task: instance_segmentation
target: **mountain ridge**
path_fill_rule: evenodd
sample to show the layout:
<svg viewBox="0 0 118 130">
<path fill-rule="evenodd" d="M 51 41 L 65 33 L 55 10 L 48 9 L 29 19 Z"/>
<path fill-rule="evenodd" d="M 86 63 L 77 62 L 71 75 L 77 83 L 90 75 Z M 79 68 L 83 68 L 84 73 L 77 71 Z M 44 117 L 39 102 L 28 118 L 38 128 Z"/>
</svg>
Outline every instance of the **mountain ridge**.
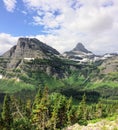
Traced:
<svg viewBox="0 0 118 130">
<path fill-rule="evenodd" d="M 45 59 L 51 58 L 49 57 L 52 55 L 59 55 L 60 53 L 55 49 L 49 46 L 35 38 L 19 38 L 17 43 L 18 44 L 12 47 L 12 48 L 2 55 L 3 58 L 7 58 L 11 59 L 8 64 L 7 67 L 10 68 L 16 68 L 21 61 L 21 60 L 26 59 L 28 60 L 37 58 L 42 59 L 46 58 Z"/>
<path fill-rule="evenodd" d="M 55 49 L 49 47 L 42 43 L 41 44 L 45 48 L 39 47 L 38 54 L 37 51 L 37 40 L 31 39 L 23 39 L 26 41 L 26 45 L 25 46 L 21 39 L 19 44 L 15 46 L 1 57 L 0 58 L 0 75 L 1 83 L 3 86 L 2 88 L 1 86 L 0 90 L 8 90 L 8 85 L 3 84 L 7 81 L 5 80 L 12 80 L 7 84 L 11 84 L 13 79 L 14 80 L 20 84 L 20 82 L 23 82 L 27 84 L 27 83 L 33 85 L 35 89 L 42 86 L 48 86 L 54 89 L 63 89 L 63 91 L 62 92 L 67 94 L 73 92 L 74 96 L 77 94 L 76 90 L 82 90 L 84 89 L 88 91 L 92 89 L 93 91 L 93 89 L 98 93 L 99 93 L 104 97 L 108 96 L 112 98 L 116 98 L 117 96 L 117 90 L 116 90 L 118 86 L 117 84 L 118 70 L 118 55 L 114 54 L 109 55 L 107 54 L 102 57 L 96 57 L 99 58 L 94 61 L 94 58 L 89 58 L 89 56 L 94 55 L 90 53 L 81 52 L 80 54 L 80 50 L 75 53 L 75 51 L 71 52 L 73 55 L 78 54 L 77 56 L 82 59 L 76 60 L 74 56 L 73 60 L 72 57 L 68 57 L 60 55 Z M 111 90 L 107 93 L 109 94 L 105 93 L 104 92 L 105 87 L 108 87 L 108 91 L 109 89 Z M 84 60 L 83 59 L 87 59 L 88 58 L 88 61 L 84 62 L 80 62 Z M 36 46 L 30 47 L 29 46 L 29 44 L 32 45 L 36 44 Z M 14 88 L 18 91 L 18 89 L 13 83 Z M 39 51 L 42 57 L 38 57 Z M 110 94 L 113 92 L 116 92 L 115 95 Z M 34 56 L 35 52 L 36 53 L 36 58 Z M 4 89 L 4 86 L 7 86 L 6 87 L 6 89 Z M 11 89 L 11 93 L 12 91 L 12 87 L 10 87 Z M 27 45 L 27 40 L 29 42 Z M 28 52 L 25 51 L 29 49 Z M 41 42 L 39 41 L 38 41 L 39 44 Z"/>
<path fill-rule="evenodd" d="M 74 60 L 82 63 L 83 62 L 88 62 L 94 60 L 95 54 L 94 54 L 90 51 L 86 49 L 84 45 L 82 43 L 78 43 L 72 50 L 62 53 L 64 54 L 62 55 L 68 59 Z"/>
<path fill-rule="evenodd" d="M 84 45 L 82 43 L 78 43 L 73 49 L 67 52 L 64 52 L 62 55 L 55 49 L 42 42 L 35 38 L 23 38 L 23 37 L 18 39 L 17 45 L 13 46 L 11 49 L 6 52 L 0 57 L 5 58 L 8 60 L 6 65 L 3 65 L 7 67 L 5 68 L 12 69 L 17 67 L 22 63 L 24 59 L 27 60 L 32 60 L 37 58 L 40 59 L 50 59 L 56 56 L 56 57 L 64 59 L 72 60 L 76 62 L 81 64 L 84 63 L 94 62 L 103 61 L 112 57 L 118 56 L 118 55 L 113 53 L 114 54 L 108 54 L 110 53 L 100 56 L 94 54 L 90 51 L 86 49 Z"/>
</svg>

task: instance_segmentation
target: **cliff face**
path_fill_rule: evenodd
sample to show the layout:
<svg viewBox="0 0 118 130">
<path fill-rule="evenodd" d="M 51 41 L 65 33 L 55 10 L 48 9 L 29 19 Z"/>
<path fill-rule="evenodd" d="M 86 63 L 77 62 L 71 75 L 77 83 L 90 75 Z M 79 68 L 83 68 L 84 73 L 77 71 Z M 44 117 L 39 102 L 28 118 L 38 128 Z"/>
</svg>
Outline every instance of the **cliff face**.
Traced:
<svg viewBox="0 0 118 130">
<path fill-rule="evenodd" d="M 104 60 L 102 64 L 100 65 L 101 71 L 101 73 L 106 74 L 113 73 L 114 72 L 118 72 L 118 55 L 114 55 Z"/>
<path fill-rule="evenodd" d="M 9 63 L 7 64 L 7 68 L 12 69 L 12 68 L 16 68 L 22 61 L 24 59 L 36 59 L 34 58 L 43 59 L 48 59 L 52 56 L 50 55 L 59 55 L 59 52 L 51 47 L 34 38 L 19 38 L 19 41 L 18 39 L 17 45 L 16 45 L 13 47 L 8 51 L 2 55 L 3 58 L 7 58 L 9 59 Z"/>
<path fill-rule="evenodd" d="M 9 74 L 7 73 L 12 73 L 12 75 L 16 75 L 15 72 L 15 70 L 20 69 L 22 73 L 26 74 L 27 75 L 31 70 L 31 73 L 40 71 L 45 73 L 48 75 L 60 78 L 64 77 L 69 74 L 67 73 L 69 72 L 65 72 L 71 67 L 71 65 L 65 64 L 61 58 L 60 59 L 60 54 L 58 51 L 42 42 L 34 38 L 19 38 L 17 45 L 13 46 L 10 50 L 3 54 L 0 59 L 0 66 L 1 70 L 5 71 L 7 76 Z"/>
<path fill-rule="evenodd" d="M 86 49 L 82 43 L 78 43 L 75 47 L 75 48 L 70 51 L 64 53 L 63 55 L 67 58 L 75 61 L 82 62 L 89 62 L 89 61 L 94 59 L 95 55 L 90 51 Z"/>
<path fill-rule="evenodd" d="M 86 49 L 82 43 L 78 43 L 74 49 L 71 51 L 75 51 L 87 53 L 92 53 Z"/>
<path fill-rule="evenodd" d="M 70 51 L 67 52 L 66 51 L 62 57 L 59 52 L 53 48 L 40 41 L 35 38 L 19 38 L 17 45 L 14 46 L 8 51 L 1 56 L 0 57 L 0 73 L 1 73 L 5 71 L 7 73 L 12 72 L 16 69 L 20 69 L 24 74 L 28 68 L 28 71 L 37 71 L 39 70 L 51 76 L 60 77 L 66 77 L 71 69 L 76 70 L 81 69 L 82 66 L 86 65 L 91 62 L 97 62 L 95 63 L 99 66 L 101 64 L 100 68 L 102 68 L 101 71 L 101 73 L 105 73 L 106 74 L 112 72 L 117 72 L 118 70 L 118 55 L 116 54 L 109 54 L 99 57 L 98 56 L 96 61 L 94 60 L 96 57 L 93 53 L 86 49 L 82 43 L 78 43 L 75 47 L 75 48 Z M 100 64 L 97 63 L 101 62 L 100 63 Z"/>
<path fill-rule="evenodd" d="M 8 51 L 4 54 L 3 53 L 3 57 L 16 58 L 21 58 L 19 59 L 26 58 L 37 58 L 35 57 L 40 58 L 45 58 L 49 55 L 53 54 L 54 55 L 59 55 L 59 52 L 54 49 L 51 47 L 34 38 L 19 38 L 17 45 L 13 47 Z"/>
</svg>

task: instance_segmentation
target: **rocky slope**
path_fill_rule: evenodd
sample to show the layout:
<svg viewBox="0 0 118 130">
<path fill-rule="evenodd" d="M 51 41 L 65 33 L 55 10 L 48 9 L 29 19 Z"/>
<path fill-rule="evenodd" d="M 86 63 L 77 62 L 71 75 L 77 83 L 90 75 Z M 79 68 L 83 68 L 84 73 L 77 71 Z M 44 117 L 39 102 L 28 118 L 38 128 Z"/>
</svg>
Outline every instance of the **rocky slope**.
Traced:
<svg viewBox="0 0 118 130">
<path fill-rule="evenodd" d="M 82 43 L 78 43 L 75 48 L 70 51 L 64 53 L 63 56 L 69 59 L 80 62 L 87 62 L 94 59 L 95 55 L 90 51 L 87 50 Z"/>
<path fill-rule="evenodd" d="M 72 86 L 73 93 L 72 97 L 76 97 L 80 94 L 76 93 L 81 87 L 81 89 L 85 89 L 88 91 L 93 91 L 93 90 L 102 95 L 102 97 L 108 97 L 114 99 L 118 99 L 118 88 L 117 90 L 118 84 L 117 85 L 118 77 L 118 55 L 116 54 L 104 54 L 106 55 L 96 57 L 93 53 L 87 50 L 83 45 L 79 43 L 72 51 L 68 52 L 65 53 L 65 56 L 60 55 L 59 52 L 45 44 L 36 39 L 32 38 L 20 38 L 18 41 L 17 45 L 13 47 L 8 51 L 0 57 L 0 79 L 10 79 L 14 79 L 18 81 L 22 81 L 36 86 L 39 86 L 39 84 L 42 84 L 42 86 L 50 86 L 54 88 L 61 86 L 67 86 L 71 88 Z M 71 89 L 68 91 L 67 87 L 66 89 L 62 91 L 69 94 L 69 92 L 72 93 Z M 3 84 L 3 89 L 5 85 Z"/>
<path fill-rule="evenodd" d="M 106 74 L 113 72 L 118 72 L 118 54 L 116 53 L 109 53 L 102 55 L 96 55 L 94 54 L 90 51 L 86 49 L 82 43 L 78 43 L 75 48 L 70 51 L 66 52 L 64 52 L 63 56 L 68 59 L 74 61 L 75 61 L 81 64 L 90 63 L 95 63 L 98 67 L 100 64 L 100 68 L 102 68 L 101 71 L 101 73 Z"/>
<path fill-rule="evenodd" d="M 64 62 L 65 59 L 61 59 L 60 57 L 60 53 L 57 50 L 34 38 L 19 38 L 17 45 L 13 46 L 10 50 L 3 54 L 0 58 L 0 74 L 5 72 L 8 78 L 8 75 L 16 75 L 17 68 L 18 69 L 24 73 L 28 73 L 31 71 L 40 71 L 45 73 L 48 75 L 60 78 L 65 77 L 67 74 L 68 76 L 68 69 L 74 67 L 74 65 Z"/>
<path fill-rule="evenodd" d="M 113 121 L 103 120 L 99 122 L 95 123 L 91 124 L 93 123 L 86 125 L 88 126 L 81 126 L 78 124 L 76 124 L 65 129 L 63 130 L 118 130 L 118 119 L 117 119 Z"/>
<path fill-rule="evenodd" d="M 101 71 L 101 73 L 106 74 L 113 73 L 114 72 L 118 72 L 118 55 L 116 54 L 110 54 L 112 55 L 108 54 L 110 55 L 107 54 L 107 58 L 103 60 L 105 61 L 101 63 L 103 64 L 100 65 Z M 106 56 L 105 54 L 104 58 Z M 109 57 L 108 58 L 108 56 L 109 56 Z"/>
<path fill-rule="evenodd" d="M 68 75 L 68 70 L 77 69 L 81 69 L 82 65 L 88 65 L 84 63 L 91 63 L 95 62 L 97 66 L 101 65 L 100 66 L 101 73 L 105 73 L 116 72 L 118 71 L 118 55 L 116 54 L 106 54 L 102 56 L 97 56 L 90 51 L 86 49 L 82 43 L 78 43 L 75 48 L 70 51 L 64 53 L 62 57 L 58 51 L 51 47 L 40 41 L 35 38 L 19 38 L 17 45 L 13 46 L 10 50 L 3 54 L 0 58 L 0 75 L 4 70 L 7 72 L 12 71 L 15 69 L 20 68 L 20 69 L 25 71 L 27 67 L 25 66 L 28 66 L 33 70 L 37 69 L 47 73 L 47 74 L 52 76 L 54 75 L 57 77 L 63 77 Z"/>
<path fill-rule="evenodd" d="M 51 47 L 34 38 L 19 38 L 18 43 L 17 41 L 17 45 L 13 46 L 10 50 L 3 54 L 2 57 L 3 59 L 7 59 L 9 60 L 7 66 L 8 69 L 12 69 L 17 67 L 18 65 L 19 67 L 20 62 L 21 64 L 23 59 L 29 60 L 37 58 L 40 59 L 48 59 L 53 55 L 59 55 L 59 52 Z"/>
</svg>

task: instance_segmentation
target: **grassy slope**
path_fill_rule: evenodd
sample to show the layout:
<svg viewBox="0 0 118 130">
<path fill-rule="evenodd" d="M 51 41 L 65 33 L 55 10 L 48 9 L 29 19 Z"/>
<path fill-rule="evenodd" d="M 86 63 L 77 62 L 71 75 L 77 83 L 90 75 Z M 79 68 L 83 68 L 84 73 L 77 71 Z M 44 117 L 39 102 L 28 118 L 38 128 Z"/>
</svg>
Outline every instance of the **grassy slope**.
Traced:
<svg viewBox="0 0 118 130">
<path fill-rule="evenodd" d="M 22 82 L 19 82 L 15 80 L 11 79 L 12 80 L 8 79 L 4 79 L 0 80 L 0 91 L 2 92 L 9 93 L 13 93 L 23 90 L 23 89 L 28 90 L 34 90 L 35 89 L 33 85 Z"/>
<path fill-rule="evenodd" d="M 0 83 L 0 90 L 6 92 L 14 93 L 15 92 L 20 91 L 23 89 L 31 89 L 31 90 L 36 88 L 48 86 L 51 91 L 61 91 L 64 89 L 71 89 L 75 90 L 73 92 L 75 93 L 79 91 L 96 91 L 102 95 L 100 96 L 107 98 L 109 97 L 114 99 L 118 99 L 118 72 L 107 74 L 109 75 L 104 75 L 99 73 L 99 67 L 98 67 L 95 65 L 85 65 L 81 66 L 74 62 L 69 61 L 67 60 L 63 60 L 55 58 L 53 64 L 51 60 L 40 60 L 36 59 L 35 61 L 27 62 L 24 63 L 24 65 L 23 72 L 21 68 L 18 68 L 12 72 L 7 74 L 9 78 L 10 77 L 13 77 L 12 76 L 20 78 L 21 82 L 17 82 L 14 80 L 1 80 Z M 36 70 L 36 66 L 41 65 L 39 64 L 43 65 L 47 65 L 46 64 L 56 68 L 60 70 L 65 70 L 65 68 L 67 73 L 68 71 L 68 77 L 61 79 L 57 79 L 53 77 L 48 75 L 44 72 L 40 70 Z M 67 66 L 71 64 L 72 65 L 78 66 L 79 69 L 77 70 L 72 70 L 67 67 Z M 34 65 L 34 70 L 33 68 Z"/>
</svg>

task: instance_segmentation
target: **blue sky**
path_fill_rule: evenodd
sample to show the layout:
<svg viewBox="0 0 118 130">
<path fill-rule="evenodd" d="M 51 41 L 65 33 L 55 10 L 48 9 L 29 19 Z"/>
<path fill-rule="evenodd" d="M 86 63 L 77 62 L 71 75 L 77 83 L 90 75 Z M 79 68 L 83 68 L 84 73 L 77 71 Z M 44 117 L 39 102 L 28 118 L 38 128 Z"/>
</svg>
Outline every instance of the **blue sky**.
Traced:
<svg viewBox="0 0 118 130">
<path fill-rule="evenodd" d="M 16 44 L 19 37 L 35 37 L 53 47 L 59 51 L 62 52 L 72 49 L 78 42 L 82 42 L 88 49 L 96 54 L 100 54 L 112 52 L 118 52 L 118 16 L 117 18 L 118 10 L 118 0 L 62 0 L 64 1 L 58 0 L 0 0 L 0 18 L 1 16 L 0 25 L 0 55 L 6 51 L 11 47 Z"/>
<path fill-rule="evenodd" d="M 42 33 L 42 26 L 37 27 L 32 24 L 33 21 L 32 16 L 36 13 L 34 12 L 28 12 L 28 14 L 26 14 L 26 11 L 28 11 L 22 1 L 17 1 L 16 6 L 16 8 L 12 11 L 13 10 L 9 11 L 8 11 L 5 6 L 3 1 L 0 1 L 0 11 L 1 9 L 0 14 L 1 19 L 0 22 L 0 32 L 8 33 L 14 36 L 23 36 L 34 35 Z"/>
</svg>

